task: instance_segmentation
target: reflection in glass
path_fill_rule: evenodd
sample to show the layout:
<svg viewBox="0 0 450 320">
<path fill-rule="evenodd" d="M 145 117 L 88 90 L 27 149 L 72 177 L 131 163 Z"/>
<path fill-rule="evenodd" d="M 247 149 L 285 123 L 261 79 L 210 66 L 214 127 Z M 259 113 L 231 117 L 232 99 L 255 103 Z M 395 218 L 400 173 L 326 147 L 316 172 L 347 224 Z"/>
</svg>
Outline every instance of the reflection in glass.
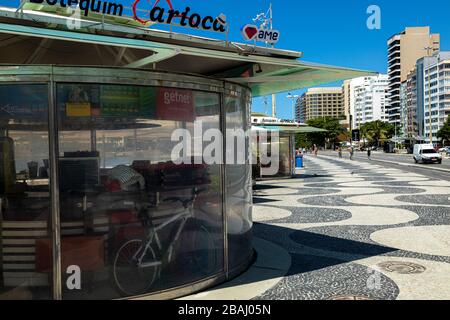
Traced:
<svg viewBox="0 0 450 320">
<path fill-rule="evenodd" d="M 293 146 L 291 151 L 291 141 L 290 136 L 280 136 L 279 139 L 279 158 L 280 156 L 279 165 L 279 175 L 281 176 L 288 177 L 292 175 L 292 164 Z"/>
<path fill-rule="evenodd" d="M 48 126 L 48 86 L 44 84 L 28 84 L 26 85 L 0 85 L 0 299 L 48 299 L 52 297 L 51 285 L 52 273 L 51 245 L 49 240 L 51 236 L 50 215 L 49 163 Z M 49 251 L 42 252 L 39 244 L 43 242 L 48 243 L 47 247 Z"/>
<path fill-rule="evenodd" d="M 218 94 L 176 89 L 138 86 L 85 84 L 58 84 L 57 89 L 57 104 L 59 115 L 59 144 L 60 204 L 62 231 L 62 257 L 63 271 L 70 265 L 80 266 L 82 276 L 82 290 L 72 290 L 63 286 L 63 295 L 65 299 L 92 298 L 106 299 L 150 293 L 183 285 L 215 275 L 223 270 L 223 216 L 221 204 L 221 173 L 219 165 L 206 165 L 203 161 L 176 165 L 171 153 L 177 142 L 170 141 L 173 131 L 177 129 L 189 130 L 192 141 L 203 138 L 193 131 L 194 121 L 202 121 L 205 127 L 220 129 L 220 107 Z M 190 152 L 188 156 L 192 158 L 202 156 Z M 63 272 L 63 284 L 67 283 L 67 275 Z"/>
<path fill-rule="evenodd" d="M 250 148 L 250 138 L 247 134 L 245 140 L 245 145 L 239 144 L 236 138 L 235 143 L 227 144 L 227 154 L 232 154 L 236 155 L 235 159 L 227 158 L 226 172 L 227 204 L 228 248 L 229 268 L 232 270 L 242 264 L 249 260 L 249 256 L 252 252 L 251 230 L 252 230 L 251 208 L 252 198 L 251 192 L 252 174 L 249 156 Z M 249 104 L 244 98 L 238 97 L 226 96 L 226 130 L 248 130 Z M 244 152 L 246 156 L 246 162 L 242 163 L 238 162 L 237 156 L 240 152 Z M 227 139 L 231 138 L 229 133 Z"/>
</svg>

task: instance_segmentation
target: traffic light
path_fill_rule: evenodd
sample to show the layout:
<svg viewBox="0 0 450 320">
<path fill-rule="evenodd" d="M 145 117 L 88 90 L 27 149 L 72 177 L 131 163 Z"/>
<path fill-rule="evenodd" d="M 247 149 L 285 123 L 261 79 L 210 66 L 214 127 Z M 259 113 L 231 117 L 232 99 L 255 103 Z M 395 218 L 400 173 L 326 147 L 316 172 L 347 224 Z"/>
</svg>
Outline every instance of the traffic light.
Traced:
<svg viewBox="0 0 450 320">
<path fill-rule="evenodd" d="M 360 130 L 352 130 L 352 141 L 355 142 L 359 142 L 360 140 Z"/>
</svg>

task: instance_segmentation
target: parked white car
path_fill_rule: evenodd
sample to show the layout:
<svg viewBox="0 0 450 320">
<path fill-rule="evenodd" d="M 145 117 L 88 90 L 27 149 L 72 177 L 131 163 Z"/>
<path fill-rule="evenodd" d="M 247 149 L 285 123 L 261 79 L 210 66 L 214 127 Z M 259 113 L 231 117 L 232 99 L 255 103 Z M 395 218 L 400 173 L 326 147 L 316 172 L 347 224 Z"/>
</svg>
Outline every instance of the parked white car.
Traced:
<svg viewBox="0 0 450 320">
<path fill-rule="evenodd" d="M 449 155 L 447 154 L 450 154 L 450 146 L 446 146 L 448 147 L 444 147 L 440 149 L 439 148 L 439 153 L 445 154 Z"/>
<path fill-rule="evenodd" d="M 414 152 L 413 156 L 416 163 L 437 163 L 441 164 L 442 162 L 442 155 L 440 154 L 435 150 L 433 145 L 427 144 L 418 144 L 414 146 Z"/>
</svg>

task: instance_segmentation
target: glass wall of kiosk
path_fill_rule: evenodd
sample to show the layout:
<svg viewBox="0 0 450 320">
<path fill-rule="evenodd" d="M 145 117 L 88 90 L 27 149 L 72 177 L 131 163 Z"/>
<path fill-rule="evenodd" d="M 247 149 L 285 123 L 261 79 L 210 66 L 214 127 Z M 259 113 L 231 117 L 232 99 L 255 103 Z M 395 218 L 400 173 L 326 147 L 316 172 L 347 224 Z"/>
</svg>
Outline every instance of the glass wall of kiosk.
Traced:
<svg viewBox="0 0 450 320">
<path fill-rule="evenodd" d="M 222 282 L 245 269 L 252 259 L 251 232 L 251 163 L 207 164 L 200 153 L 183 152 L 196 144 L 206 147 L 212 143 L 201 135 L 210 129 L 216 130 L 235 129 L 250 130 L 250 90 L 227 82 L 175 74 L 107 68 L 18 66 L 0 69 L 0 299 L 111 299 L 149 295 L 155 298 L 172 298 L 182 296 Z M 244 144 L 236 147 L 248 155 L 250 148 L 249 138 L 245 138 Z M 219 144 L 226 155 L 234 147 L 222 140 Z M 173 134 L 181 134 L 184 138 L 176 142 Z M 202 133 L 196 127 L 200 122 Z"/>
</svg>

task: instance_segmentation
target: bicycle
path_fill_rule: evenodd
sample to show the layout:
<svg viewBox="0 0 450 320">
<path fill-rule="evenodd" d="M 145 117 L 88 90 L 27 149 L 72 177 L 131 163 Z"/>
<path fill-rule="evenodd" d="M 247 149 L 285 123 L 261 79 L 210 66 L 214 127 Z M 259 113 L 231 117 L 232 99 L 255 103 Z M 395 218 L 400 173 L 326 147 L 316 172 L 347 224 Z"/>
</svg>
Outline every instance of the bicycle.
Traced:
<svg viewBox="0 0 450 320">
<path fill-rule="evenodd" d="M 149 229 L 148 234 L 142 239 L 134 239 L 126 241 L 118 250 L 114 258 L 113 265 L 113 274 L 116 287 L 121 294 L 128 296 L 136 296 L 142 294 L 148 293 L 157 279 L 161 277 L 161 271 L 175 260 L 176 256 L 176 249 L 181 243 L 180 239 L 185 228 L 189 221 L 193 221 L 195 226 L 195 230 L 192 237 L 188 238 L 193 242 L 191 244 L 194 249 L 192 253 L 192 260 L 195 264 L 198 270 L 204 275 L 212 275 L 217 269 L 219 256 L 215 248 L 215 240 L 207 226 L 195 219 L 195 213 L 194 206 L 198 195 L 202 192 L 194 188 L 192 197 L 186 200 L 179 197 L 168 198 L 163 202 L 178 202 L 182 204 L 184 212 L 177 214 L 159 225 L 155 226 L 152 221 L 149 209 L 143 210 L 140 215 L 143 225 Z M 176 223 L 180 223 L 173 236 L 168 245 L 165 249 L 160 238 L 159 232 Z M 184 241 L 181 245 L 185 246 Z"/>
</svg>

